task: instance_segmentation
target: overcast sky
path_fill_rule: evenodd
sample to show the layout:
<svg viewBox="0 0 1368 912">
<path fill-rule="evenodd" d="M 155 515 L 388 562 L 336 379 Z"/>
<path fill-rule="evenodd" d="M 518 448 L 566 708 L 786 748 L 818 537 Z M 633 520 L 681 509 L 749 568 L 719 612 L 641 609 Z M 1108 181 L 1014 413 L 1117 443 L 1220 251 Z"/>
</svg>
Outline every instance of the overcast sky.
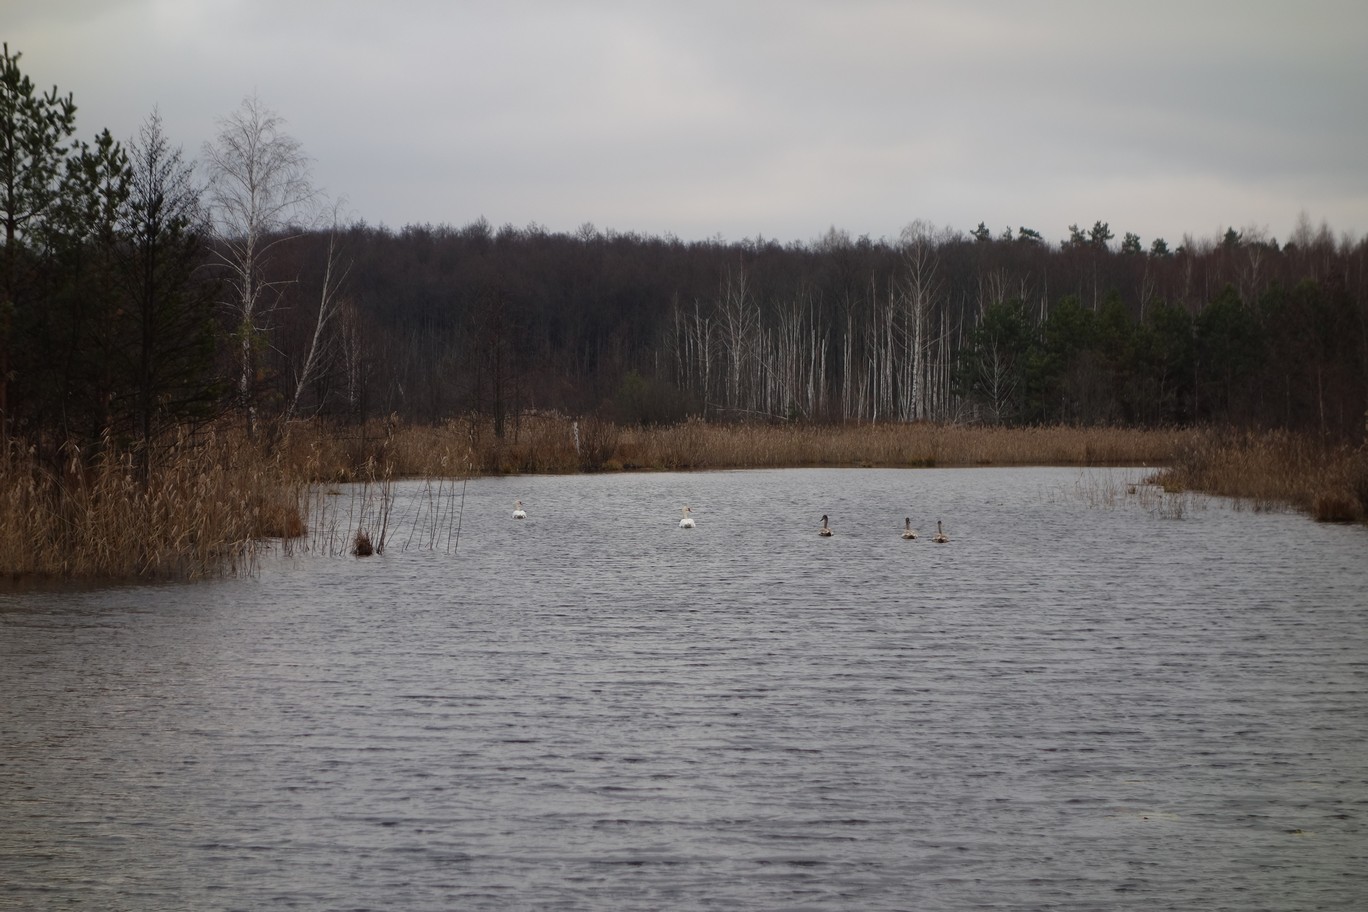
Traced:
<svg viewBox="0 0 1368 912">
<path fill-rule="evenodd" d="M 813 241 L 833 226 L 855 235 L 892 239 L 913 219 L 967 231 L 983 220 L 995 232 L 1025 224 L 1057 242 L 1071 225 L 1108 221 L 1118 241 L 1125 230 L 1152 238 L 1213 237 L 1228 226 L 1261 230 L 1284 241 L 1300 214 L 1357 238 L 1368 229 L 1368 2 L 1300 2 L 1016 2 L 844 0 L 618 2 L 407 0 L 2 0 L 0 33 L 38 86 L 74 93 L 83 139 L 106 127 L 126 140 L 157 107 L 167 133 L 195 159 L 222 119 L 253 93 L 280 115 L 314 161 L 314 180 L 355 218 L 396 228 L 415 223 L 539 225 L 568 233 L 583 225 L 692 239 Z"/>
</svg>

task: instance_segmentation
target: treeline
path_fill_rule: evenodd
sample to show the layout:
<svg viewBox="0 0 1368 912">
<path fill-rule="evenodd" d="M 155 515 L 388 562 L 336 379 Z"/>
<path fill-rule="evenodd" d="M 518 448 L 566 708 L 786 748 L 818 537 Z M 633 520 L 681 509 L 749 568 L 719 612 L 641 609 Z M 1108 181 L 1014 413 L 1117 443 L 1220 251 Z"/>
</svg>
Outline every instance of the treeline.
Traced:
<svg viewBox="0 0 1368 912">
<path fill-rule="evenodd" d="M 1009 239 L 912 224 L 897 241 L 853 239 L 836 230 L 812 244 L 694 242 L 583 229 L 572 235 L 488 225 L 348 229 L 343 246 L 353 267 L 348 298 L 365 344 L 358 361 L 319 383 L 310 400 L 325 411 L 394 412 L 424 421 L 476 410 L 500 418 L 532 409 L 605 414 L 625 423 L 667 423 L 685 418 L 838 421 L 966 421 L 1010 424 L 1155 425 L 1213 423 L 1312 431 L 1339 439 L 1361 437 L 1368 403 L 1368 248 L 1303 222 L 1286 242 L 1234 232 L 1210 240 L 1113 244 L 1105 222 L 1055 247 L 1020 231 Z"/>
<path fill-rule="evenodd" d="M 126 146 L 104 129 L 90 142 L 74 139 L 76 108 L 70 95 L 37 92 L 6 45 L 0 63 L 0 218 L 4 221 L 0 266 L 0 401 L 6 435 L 21 437 L 35 446 L 75 444 L 78 449 L 109 438 L 136 442 L 144 456 L 155 439 L 214 414 L 223 398 L 217 361 L 222 327 L 216 312 L 217 282 L 206 270 L 209 235 L 191 165 L 168 143 L 155 112 Z"/>
<path fill-rule="evenodd" d="M 606 232 L 587 224 L 573 234 L 492 225 L 377 227 L 332 218 L 308 181 L 307 158 L 276 115 L 252 97 L 224 120 L 198 166 L 169 145 L 155 113 L 125 146 L 103 131 L 91 142 L 76 141 L 72 98 L 34 90 L 6 46 L 0 83 L 0 213 L 5 227 L 0 291 L 0 401 L 6 433 L 34 441 L 131 444 L 146 454 L 188 426 L 231 411 L 253 430 L 262 422 L 315 415 L 359 423 L 382 415 L 433 423 L 468 414 L 489 417 L 496 435 L 533 411 L 609 418 L 624 424 L 666 424 L 697 416 L 710 420 L 845 422 L 909 421 L 1158 426 L 1205 423 L 1311 431 L 1334 440 L 1361 440 L 1368 411 L 1368 242 L 1333 236 L 1305 219 L 1281 243 L 1256 231 L 1175 242 L 1114 234 L 1101 220 L 1054 246 L 1031 228 L 967 232 L 912 222 L 897 239 L 854 238 L 835 229 L 811 243 L 702 241 Z"/>
</svg>

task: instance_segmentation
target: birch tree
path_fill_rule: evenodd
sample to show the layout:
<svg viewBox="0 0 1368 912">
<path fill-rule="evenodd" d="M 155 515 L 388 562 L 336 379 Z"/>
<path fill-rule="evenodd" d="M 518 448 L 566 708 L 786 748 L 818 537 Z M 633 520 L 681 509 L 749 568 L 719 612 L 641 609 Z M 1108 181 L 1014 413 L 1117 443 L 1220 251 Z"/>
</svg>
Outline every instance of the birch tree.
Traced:
<svg viewBox="0 0 1368 912">
<path fill-rule="evenodd" d="M 765 406 L 769 412 L 787 417 L 810 419 L 816 416 L 824 401 L 825 381 L 826 339 L 818 324 L 815 305 L 809 296 L 805 295 L 789 302 L 777 310 L 775 326 L 766 332 L 773 397 Z"/>
<path fill-rule="evenodd" d="M 250 429 L 254 418 L 257 355 L 269 330 L 271 311 L 280 297 L 281 283 L 272 280 L 268 268 L 272 249 L 284 240 L 288 229 L 308 213 L 315 196 L 310 177 L 310 161 L 299 142 L 284 131 L 284 120 L 254 95 L 246 97 L 235 112 L 220 120 L 217 138 L 204 146 L 204 154 L 209 176 L 209 207 L 218 242 L 218 255 L 226 271 L 231 294 L 225 304 L 234 317 L 238 405 L 246 410 Z"/>
<path fill-rule="evenodd" d="M 346 342 L 339 326 L 344 305 L 340 292 L 350 270 L 350 263 L 343 260 L 337 244 L 338 218 L 335 207 L 333 226 L 328 238 L 320 294 L 309 345 L 302 364 L 296 372 L 294 393 L 285 414 L 287 422 L 297 414 L 303 392 L 319 378 L 325 366 Z M 349 384 L 349 393 L 354 388 Z"/>
<path fill-rule="evenodd" d="M 903 301 L 906 309 L 906 347 L 910 356 L 906 368 L 902 419 L 907 420 L 923 420 L 930 417 L 929 374 L 930 320 L 934 301 L 940 292 L 938 241 L 931 226 L 924 222 L 918 221 L 906 226 L 901 235 Z"/>
<path fill-rule="evenodd" d="M 706 418 L 712 387 L 712 371 L 717 330 L 710 315 L 704 314 L 701 302 L 695 301 L 691 313 L 676 302 L 669 337 L 669 347 L 676 369 L 676 387 L 695 396 L 702 405 Z"/>
<path fill-rule="evenodd" d="M 748 289 L 746 273 L 742 270 L 734 274 L 728 271 L 717 307 L 718 323 L 726 359 L 725 406 L 731 410 L 754 411 L 755 374 L 760 323 L 759 309 Z"/>
</svg>

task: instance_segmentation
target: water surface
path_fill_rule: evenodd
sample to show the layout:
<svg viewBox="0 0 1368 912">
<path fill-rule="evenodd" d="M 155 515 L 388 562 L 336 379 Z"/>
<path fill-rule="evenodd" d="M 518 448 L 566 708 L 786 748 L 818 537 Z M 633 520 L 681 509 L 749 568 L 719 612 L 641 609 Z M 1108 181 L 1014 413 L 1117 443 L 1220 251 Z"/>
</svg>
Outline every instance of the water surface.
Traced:
<svg viewBox="0 0 1368 912">
<path fill-rule="evenodd" d="M 251 579 L 0 596 L 0 906 L 21 909 L 1024 909 L 1361 909 L 1368 900 L 1368 632 L 1366 530 L 1126 487 L 1143 472 L 1062 469 L 818 470 L 479 479 L 464 486 L 400 485 L 384 556 L 357 561 L 327 544 L 264 556 Z M 329 501 L 333 523 L 360 508 L 353 490 Z M 830 514 L 833 538 L 816 536 L 821 514 Z M 928 540 L 939 517 L 953 541 Z M 901 540 L 904 515 L 924 536 Z M 676 527 L 687 502 L 698 528 Z M 530 518 L 510 519 L 519 498 Z"/>
</svg>

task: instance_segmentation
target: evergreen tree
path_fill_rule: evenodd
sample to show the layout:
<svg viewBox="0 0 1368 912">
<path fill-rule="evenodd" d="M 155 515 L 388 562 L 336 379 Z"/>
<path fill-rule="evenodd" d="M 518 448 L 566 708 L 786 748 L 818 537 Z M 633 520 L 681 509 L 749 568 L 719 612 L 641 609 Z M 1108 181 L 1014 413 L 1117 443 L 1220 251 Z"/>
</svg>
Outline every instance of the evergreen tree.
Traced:
<svg viewBox="0 0 1368 912">
<path fill-rule="evenodd" d="M 10 53 L 6 42 L 0 55 L 0 216 L 4 231 L 4 259 L 0 271 L 0 421 L 10 421 L 8 383 L 12 368 L 15 313 L 30 304 L 32 252 L 27 241 L 49 213 L 60 195 L 59 185 L 68 149 L 63 145 L 74 132 L 75 105 L 70 94 L 62 98 L 55 87 L 47 94 L 36 93 L 32 81 L 19 70 L 20 52 Z"/>
<path fill-rule="evenodd" d="M 60 192 L 43 221 L 30 232 L 30 253 L 36 257 L 27 305 L 15 315 L 14 390 L 17 398 L 13 417 L 22 425 L 56 431 L 62 439 L 98 440 L 111 422 L 110 407 L 119 384 L 117 362 L 121 354 L 118 325 L 125 310 L 117 268 L 119 221 L 128 196 L 130 179 L 126 153 L 106 129 L 90 145 L 78 142 L 67 159 Z"/>
<path fill-rule="evenodd" d="M 1012 423 L 1020 417 L 1024 401 L 1026 372 L 1034 334 L 1020 301 L 994 303 L 986 309 L 961 353 L 958 374 L 959 389 L 979 406 L 988 420 L 994 423 Z"/>
<path fill-rule="evenodd" d="M 171 147 L 162 129 L 160 117 L 155 111 L 146 121 L 132 147 L 131 192 L 121 223 L 124 245 L 122 276 L 130 305 L 127 309 L 122 410 L 141 446 L 145 467 L 153 440 L 167 428 L 210 416 L 223 391 L 215 374 L 216 334 L 214 319 L 215 285 L 196 274 L 206 257 L 208 231 L 191 165 L 183 160 L 181 149 Z"/>
</svg>

